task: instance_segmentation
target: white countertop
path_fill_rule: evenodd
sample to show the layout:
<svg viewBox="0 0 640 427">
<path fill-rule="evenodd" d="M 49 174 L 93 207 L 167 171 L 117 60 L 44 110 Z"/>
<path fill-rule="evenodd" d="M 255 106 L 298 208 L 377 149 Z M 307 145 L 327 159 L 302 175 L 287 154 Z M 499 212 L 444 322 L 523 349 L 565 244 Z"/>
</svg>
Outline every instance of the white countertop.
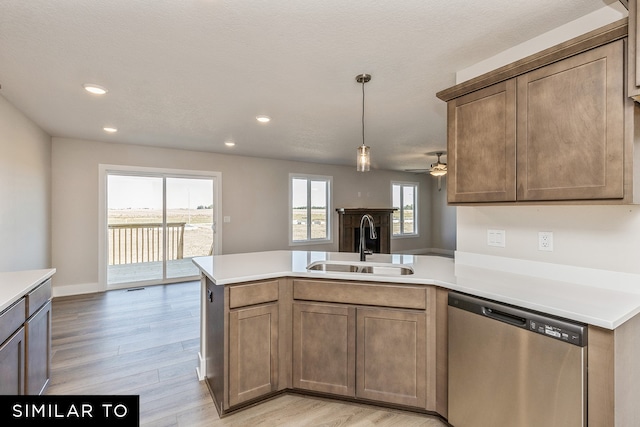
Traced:
<svg viewBox="0 0 640 427">
<path fill-rule="evenodd" d="M 367 257 L 367 262 L 378 262 L 410 265 L 414 270 L 414 275 L 390 276 L 354 273 L 307 271 L 306 266 L 315 261 L 331 260 L 338 261 L 358 261 L 358 253 L 315 252 L 311 251 L 269 251 L 194 258 L 194 262 L 206 276 L 218 285 L 222 285 L 280 277 L 309 277 L 333 279 L 434 285 L 526 308 L 613 330 L 640 312 L 640 294 L 615 288 L 609 288 L 556 280 L 456 263 L 450 258 L 436 256 L 375 254 Z"/>
<path fill-rule="evenodd" d="M 1 312 L 10 306 L 41 283 L 51 277 L 57 271 L 54 269 L 42 269 L 38 270 L 31 270 L 11 272 L 0 272 L 0 311 Z"/>
</svg>

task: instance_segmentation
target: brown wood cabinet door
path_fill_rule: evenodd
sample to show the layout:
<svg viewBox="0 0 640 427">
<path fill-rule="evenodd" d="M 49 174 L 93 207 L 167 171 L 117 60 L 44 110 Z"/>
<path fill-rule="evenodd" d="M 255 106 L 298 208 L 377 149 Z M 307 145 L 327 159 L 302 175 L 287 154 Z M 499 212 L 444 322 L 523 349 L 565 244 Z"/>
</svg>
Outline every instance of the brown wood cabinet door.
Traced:
<svg viewBox="0 0 640 427">
<path fill-rule="evenodd" d="M 241 403 L 270 393 L 277 390 L 278 366 L 278 304 L 269 304 L 236 310 L 229 312 L 229 405 L 233 406 Z"/>
<path fill-rule="evenodd" d="M 640 48 L 638 28 L 638 23 L 640 20 L 640 11 L 638 8 L 637 0 L 628 0 L 628 9 L 629 13 L 628 18 L 628 73 L 627 84 L 628 96 L 639 102 L 640 100 Z"/>
<path fill-rule="evenodd" d="M 21 395 L 25 393 L 25 339 L 24 328 L 22 327 L 0 346 L 0 395 Z"/>
<path fill-rule="evenodd" d="M 624 161 L 624 51 L 624 42 L 619 40 L 517 77 L 517 133 L 517 200 L 547 200 L 614 199 L 623 197 Z"/>
<path fill-rule="evenodd" d="M 357 374 L 356 397 L 423 408 L 426 404 L 426 313 L 400 310 L 365 308 L 357 308 Z"/>
<path fill-rule="evenodd" d="M 51 375 L 50 361 L 51 357 L 51 303 L 49 300 L 45 305 L 26 322 L 25 333 L 27 345 L 26 348 L 26 393 L 30 395 L 40 395 L 49 382 Z"/>
<path fill-rule="evenodd" d="M 294 388 L 323 392 L 354 397 L 355 391 L 355 308 L 351 306 L 308 303 L 293 303 L 293 384 Z"/>
<path fill-rule="evenodd" d="M 448 172 L 447 194 L 449 203 L 514 201 L 516 197 L 516 91 L 515 80 L 511 79 L 452 100 L 448 102 L 448 150 L 447 154 Z"/>
</svg>

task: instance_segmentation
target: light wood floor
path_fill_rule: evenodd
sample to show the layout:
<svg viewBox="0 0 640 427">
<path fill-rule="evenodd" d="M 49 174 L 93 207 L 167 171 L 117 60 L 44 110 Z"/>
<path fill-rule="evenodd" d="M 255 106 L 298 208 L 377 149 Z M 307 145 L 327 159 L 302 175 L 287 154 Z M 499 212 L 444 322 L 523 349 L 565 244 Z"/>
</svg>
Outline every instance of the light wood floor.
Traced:
<svg viewBox="0 0 640 427">
<path fill-rule="evenodd" d="M 438 418 L 414 413 L 289 394 L 283 395 L 220 420 L 205 384 L 198 381 L 195 370 L 198 362 L 199 332 L 199 281 L 179 284 L 147 287 L 141 290 L 129 291 L 122 290 L 96 294 L 57 298 L 53 299 L 52 320 L 52 380 L 45 394 L 134 394 L 140 396 L 140 421 L 142 426 L 228 426 L 239 427 L 268 426 L 413 426 L 446 427 Z"/>
</svg>

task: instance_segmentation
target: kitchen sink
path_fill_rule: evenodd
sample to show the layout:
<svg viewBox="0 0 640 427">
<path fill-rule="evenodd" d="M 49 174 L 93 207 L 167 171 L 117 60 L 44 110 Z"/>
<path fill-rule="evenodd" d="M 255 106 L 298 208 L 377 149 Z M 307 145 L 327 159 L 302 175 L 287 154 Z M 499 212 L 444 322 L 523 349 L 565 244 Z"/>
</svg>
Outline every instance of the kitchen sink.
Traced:
<svg viewBox="0 0 640 427">
<path fill-rule="evenodd" d="M 352 272 L 354 273 L 359 272 L 359 266 L 351 264 L 346 264 L 331 262 L 318 261 L 311 264 L 307 266 L 307 270 L 312 271 L 340 272 Z"/>
<path fill-rule="evenodd" d="M 414 273 L 412 266 L 387 263 L 357 262 L 333 261 L 316 261 L 307 266 L 307 271 L 320 271 L 329 272 L 352 273 L 363 274 L 384 275 L 410 275 Z"/>
</svg>

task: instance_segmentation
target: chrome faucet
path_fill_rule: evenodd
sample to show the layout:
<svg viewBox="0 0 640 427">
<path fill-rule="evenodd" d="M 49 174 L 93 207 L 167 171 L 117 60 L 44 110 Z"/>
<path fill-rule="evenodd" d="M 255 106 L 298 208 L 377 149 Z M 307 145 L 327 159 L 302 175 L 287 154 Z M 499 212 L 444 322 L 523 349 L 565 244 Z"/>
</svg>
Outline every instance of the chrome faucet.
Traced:
<svg viewBox="0 0 640 427">
<path fill-rule="evenodd" d="M 369 214 L 364 214 L 361 219 L 360 224 L 360 261 L 366 261 L 366 255 L 369 255 L 373 253 L 372 251 L 366 249 L 365 228 L 365 221 L 367 221 L 370 229 L 370 239 L 376 239 L 377 237 L 373 217 Z"/>
</svg>

